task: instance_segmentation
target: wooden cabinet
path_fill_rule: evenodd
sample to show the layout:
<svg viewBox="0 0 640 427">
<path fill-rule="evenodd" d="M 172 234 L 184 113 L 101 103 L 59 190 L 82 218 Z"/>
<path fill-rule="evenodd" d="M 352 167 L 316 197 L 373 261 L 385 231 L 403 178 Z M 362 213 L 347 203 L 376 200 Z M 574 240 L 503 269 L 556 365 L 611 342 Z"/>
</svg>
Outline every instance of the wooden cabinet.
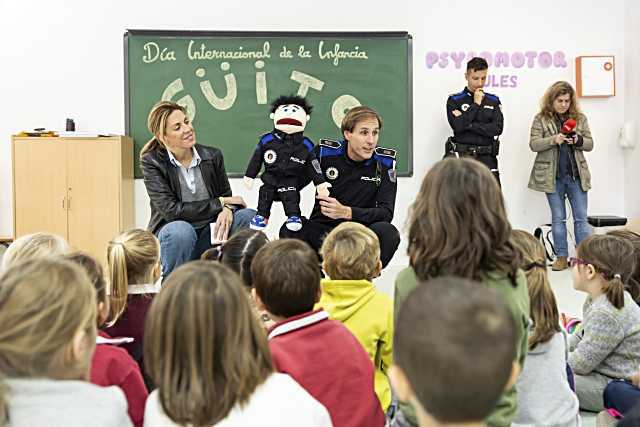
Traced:
<svg viewBox="0 0 640 427">
<path fill-rule="evenodd" d="M 133 202 L 133 145 L 130 137 L 113 136 L 115 137 L 80 138 L 12 137 L 14 238 L 40 231 L 54 233 L 65 237 L 73 248 L 90 253 L 105 262 L 107 242 L 124 230 L 133 228 L 134 219 Z"/>
</svg>

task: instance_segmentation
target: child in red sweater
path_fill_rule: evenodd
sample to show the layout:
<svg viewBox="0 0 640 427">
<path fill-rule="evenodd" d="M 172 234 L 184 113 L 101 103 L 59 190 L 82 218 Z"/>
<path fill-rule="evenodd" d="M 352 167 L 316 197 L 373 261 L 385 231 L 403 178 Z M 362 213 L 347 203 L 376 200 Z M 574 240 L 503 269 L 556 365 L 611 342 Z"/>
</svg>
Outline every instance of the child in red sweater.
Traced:
<svg viewBox="0 0 640 427">
<path fill-rule="evenodd" d="M 122 389 L 127 399 L 129 416 L 136 427 L 141 427 L 143 424 L 144 410 L 148 392 L 143 380 L 139 367 L 127 351 L 115 345 L 118 341 L 113 339 L 103 331 L 98 330 L 97 343 L 91 362 L 90 381 L 94 384 L 101 386 L 117 386 Z M 101 266 L 95 259 L 88 255 L 81 253 L 76 253 L 66 256 L 69 260 L 73 261 L 84 268 L 95 287 L 97 300 L 97 327 L 102 326 L 109 313 L 109 301 L 106 294 L 106 283 Z"/>
<path fill-rule="evenodd" d="M 374 390 L 374 366 L 362 346 L 346 327 L 339 322 L 328 319 L 328 314 L 322 310 L 313 310 L 321 295 L 320 282 L 320 270 L 317 256 L 307 244 L 299 240 L 281 239 L 264 245 L 257 253 L 251 267 L 254 286 L 253 293 L 258 309 L 265 309 L 276 323 L 269 331 L 269 345 L 276 370 L 291 376 L 329 411 L 334 427 L 381 427 L 385 425 L 385 418 Z"/>
</svg>

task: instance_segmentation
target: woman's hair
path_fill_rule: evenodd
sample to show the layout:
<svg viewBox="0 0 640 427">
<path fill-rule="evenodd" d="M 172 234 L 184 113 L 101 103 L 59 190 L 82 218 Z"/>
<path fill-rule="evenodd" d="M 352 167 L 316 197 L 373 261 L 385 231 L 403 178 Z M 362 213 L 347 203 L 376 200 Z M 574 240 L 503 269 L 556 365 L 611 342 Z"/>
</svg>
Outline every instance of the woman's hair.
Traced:
<svg viewBox="0 0 640 427">
<path fill-rule="evenodd" d="M 341 132 L 344 133 L 344 131 L 352 132 L 359 121 L 370 119 L 376 119 L 378 122 L 380 130 L 383 124 L 381 116 L 377 112 L 371 108 L 366 106 L 358 106 L 349 110 L 343 119 L 341 125 Z"/>
<path fill-rule="evenodd" d="M 187 112 L 186 108 L 176 103 L 169 101 L 160 101 L 153 106 L 149 114 L 147 122 L 147 127 L 153 136 L 142 148 L 140 154 L 140 158 L 148 152 L 158 149 L 166 150 L 164 143 L 162 141 L 166 135 L 167 120 L 170 114 L 177 110 L 181 111 L 187 116 Z"/>
<path fill-rule="evenodd" d="M 157 279 L 153 274 L 158 265 L 160 253 L 160 246 L 158 240 L 151 232 L 139 229 L 134 229 L 121 234 L 108 243 L 107 255 L 110 283 L 110 300 L 111 310 L 108 321 L 109 325 L 113 325 L 126 309 L 129 284 L 146 284 Z"/>
<path fill-rule="evenodd" d="M 579 245 L 577 249 L 577 257 L 593 266 L 597 272 L 601 274 L 605 282 L 603 289 L 609 301 L 615 308 L 619 309 L 624 307 L 624 296 L 625 284 L 628 283 L 635 269 L 635 255 L 633 246 L 628 240 L 612 235 L 591 235 L 583 240 Z"/>
<path fill-rule="evenodd" d="M 514 246 L 520 251 L 522 258 L 521 266 L 526 274 L 528 290 L 530 301 L 530 316 L 535 327 L 533 333 L 529 335 L 528 342 L 529 349 L 534 349 L 538 344 L 548 342 L 554 334 L 561 331 L 559 324 L 559 315 L 555 296 L 549 281 L 546 265 L 546 254 L 544 248 L 538 239 L 524 230 L 514 230 L 512 234 Z"/>
<path fill-rule="evenodd" d="M 251 310 L 237 274 L 222 264 L 205 261 L 194 261 L 181 266 L 169 276 L 159 294 L 155 297 L 147 318 L 144 344 L 144 357 L 146 371 L 159 389 L 159 400 L 165 413 L 177 424 L 192 424 L 196 426 L 213 425 L 224 419 L 235 405 L 246 403 L 257 387 L 264 382 L 273 370 L 270 352 L 265 334 Z"/>
<path fill-rule="evenodd" d="M 570 96 L 570 105 L 568 110 L 566 113 L 567 117 L 576 120 L 578 120 L 582 115 L 577 99 L 575 91 L 571 84 L 565 81 L 557 81 L 547 89 L 540 102 L 540 114 L 545 117 L 552 119 L 556 113 L 553 104 L 557 97 L 569 94 Z"/>
<path fill-rule="evenodd" d="M 6 251 L 2 259 L 2 269 L 7 269 L 12 265 L 20 261 L 36 257 L 53 256 L 65 254 L 69 249 L 68 243 L 61 236 L 40 232 L 32 234 L 26 235 L 20 237 L 13 242 Z"/>
<path fill-rule="evenodd" d="M 23 261 L 9 267 L 0 277 L 0 425 L 4 425 L 9 417 L 7 406 L 7 388 L 3 383 L 4 378 L 86 379 L 96 336 L 96 315 L 95 292 L 86 274 L 81 268 L 66 260 L 45 257 Z M 73 350 L 73 340 L 79 331 L 85 332 L 85 350 L 81 361 Z"/>
<path fill-rule="evenodd" d="M 450 158 L 440 161 L 434 165 L 424 178 L 418 195 L 410 210 L 408 251 L 410 263 L 419 279 L 424 281 L 439 276 L 456 276 L 481 281 L 491 272 L 500 272 L 508 275 L 514 285 L 517 271 L 520 267 L 520 255 L 511 241 L 511 227 L 508 220 L 500 187 L 487 167 L 475 160 Z"/>
<path fill-rule="evenodd" d="M 371 280 L 376 276 L 380 255 L 380 247 L 378 238 L 373 231 L 361 224 L 353 222 L 343 222 L 330 232 L 323 241 L 320 251 L 324 261 L 324 268 L 329 277 L 334 280 L 360 280 L 364 279 Z"/>
<path fill-rule="evenodd" d="M 640 234 L 627 229 L 623 229 L 619 230 L 613 230 L 606 234 L 622 238 L 630 242 L 634 246 L 635 262 L 635 268 L 631 277 L 627 283 L 627 289 L 635 301 L 640 301 Z"/>
</svg>

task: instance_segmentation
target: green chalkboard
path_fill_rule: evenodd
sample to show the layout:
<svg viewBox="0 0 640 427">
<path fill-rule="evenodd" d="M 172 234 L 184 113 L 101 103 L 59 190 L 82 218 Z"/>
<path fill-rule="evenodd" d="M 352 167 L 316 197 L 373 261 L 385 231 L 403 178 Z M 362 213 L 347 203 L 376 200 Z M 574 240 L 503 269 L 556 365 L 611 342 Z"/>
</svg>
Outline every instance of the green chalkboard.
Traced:
<svg viewBox="0 0 640 427">
<path fill-rule="evenodd" d="M 232 177 L 242 176 L 260 135 L 273 129 L 273 124 L 269 117 L 269 103 L 281 95 L 298 94 L 307 98 L 314 108 L 304 134 L 316 143 L 322 138 L 341 138 L 339 124 L 346 110 L 356 105 L 368 105 L 380 113 L 384 121 L 379 144 L 398 150 L 397 170 L 399 176 L 410 176 L 412 172 L 412 115 L 411 36 L 404 32 L 359 33 L 263 32 L 220 32 L 129 30 L 124 34 L 125 72 L 125 121 L 127 134 L 133 137 L 135 145 L 135 175 L 141 177 L 138 161 L 139 150 L 151 137 L 146 125 L 147 116 L 153 105 L 160 100 L 171 100 L 185 106 L 193 120 L 198 143 L 219 147 L 224 154 L 227 173 Z"/>
</svg>

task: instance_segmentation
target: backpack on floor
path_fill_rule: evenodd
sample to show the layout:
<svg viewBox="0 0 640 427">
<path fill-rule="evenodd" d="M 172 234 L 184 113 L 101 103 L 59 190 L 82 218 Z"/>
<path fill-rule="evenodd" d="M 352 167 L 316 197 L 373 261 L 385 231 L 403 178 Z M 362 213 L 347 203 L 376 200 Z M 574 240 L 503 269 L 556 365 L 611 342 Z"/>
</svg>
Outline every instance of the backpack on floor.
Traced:
<svg viewBox="0 0 640 427">
<path fill-rule="evenodd" d="M 554 246 L 552 242 L 550 237 L 551 233 L 551 224 L 544 224 L 534 229 L 534 237 L 540 241 L 544 248 L 546 257 L 550 262 L 554 260 L 557 254 Z M 547 230 L 543 229 L 547 226 Z"/>
</svg>

